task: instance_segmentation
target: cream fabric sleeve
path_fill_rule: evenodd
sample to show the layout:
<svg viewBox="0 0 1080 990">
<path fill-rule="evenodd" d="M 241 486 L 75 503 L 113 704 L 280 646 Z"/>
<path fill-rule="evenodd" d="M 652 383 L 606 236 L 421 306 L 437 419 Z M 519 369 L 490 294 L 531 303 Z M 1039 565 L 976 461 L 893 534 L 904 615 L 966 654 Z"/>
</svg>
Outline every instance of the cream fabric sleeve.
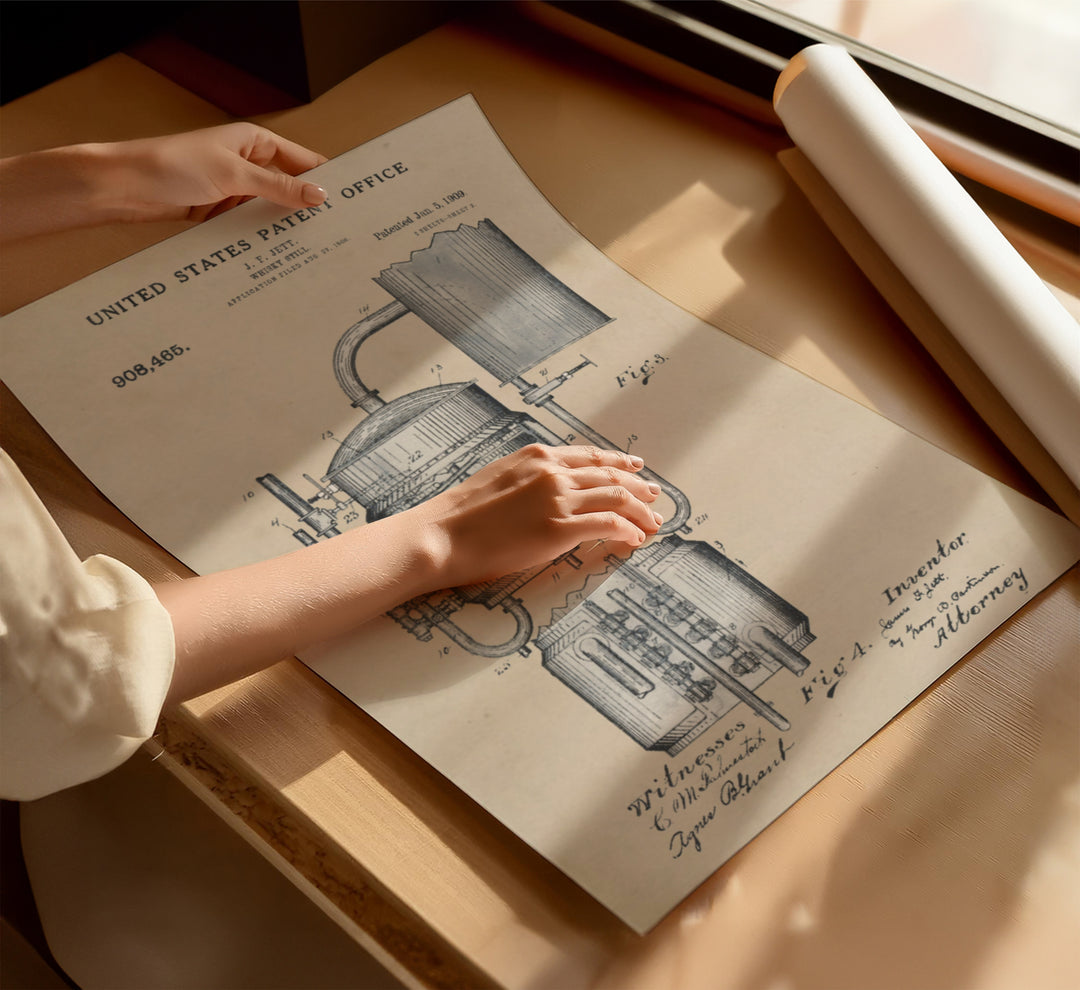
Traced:
<svg viewBox="0 0 1080 990">
<path fill-rule="evenodd" d="M 81 562 L 11 459 L 0 449 L 0 797 L 26 801 L 102 775 L 128 758 L 153 732 L 171 680 L 174 662 L 174 641 L 170 617 L 146 581 L 122 562 L 100 555 Z"/>
</svg>

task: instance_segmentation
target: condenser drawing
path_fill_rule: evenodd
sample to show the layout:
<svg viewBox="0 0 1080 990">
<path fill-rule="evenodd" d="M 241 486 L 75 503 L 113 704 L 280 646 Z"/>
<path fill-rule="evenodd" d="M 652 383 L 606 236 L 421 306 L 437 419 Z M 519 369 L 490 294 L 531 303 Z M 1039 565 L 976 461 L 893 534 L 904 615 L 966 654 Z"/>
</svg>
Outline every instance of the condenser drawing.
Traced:
<svg viewBox="0 0 1080 990">
<path fill-rule="evenodd" d="M 346 330 L 334 350 L 335 378 L 354 407 L 367 414 L 339 446 L 314 494 L 306 499 L 271 473 L 257 480 L 298 516 L 296 538 L 305 544 L 340 534 L 339 518 L 362 510 L 368 522 L 405 510 L 462 481 L 493 460 L 535 441 L 555 445 L 565 441 L 534 417 L 508 408 L 474 382 L 440 383 L 387 401 L 360 376 L 359 351 L 368 338 L 411 313 L 532 405 L 571 427 L 576 438 L 608 449 L 617 446 L 556 402 L 553 394 L 564 383 L 593 364 L 586 358 L 540 384 L 527 379 L 528 370 L 573 346 L 612 320 L 535 261 L 488 219 L 434 234 L 428 247 L 382 271 L 374 280 L 393 300 Z M 689 500 L 676 486 L 647 471 L 675 504 L 656 541 L 620 563 L 595 597 L 552 617 L 535 640 L 547 669 L 641 745 L 676 752 L 739 702 L 784 729 L 788 722 L 753 691 L 779 669 L 800 675 L 808 663 L 799 653 L 813 639 L 804 616 L 707 543 L 683 540 L 691 512 Z M 578 566 L 573 552 L 547 565 L 479 585 L 424 596 L 387 613 L 405 630 L 426 641 L 436 629 L 473 654 L 492 657 L 529 653 L 535 622 L 517 592 L 547 568 Z M 454 619 L 469 604 L 502 610 L 514 619 L 515 633 L 500 642 L 482 642 Z"/>
<path fill-rule="evenodd" d="M 781 730 L 789 728 L 788 720 L 754 692 L 770 677 L 783 669 L 800 676 L 809 664 L 801 652 L 813 639 L 805 616 L 709 544 L 673 535 L 636 551 L 593 595 L 555 620 L 535 638 L 546 668 L 645 748 L 678 752 L 740 702 Z"/>
</svg>

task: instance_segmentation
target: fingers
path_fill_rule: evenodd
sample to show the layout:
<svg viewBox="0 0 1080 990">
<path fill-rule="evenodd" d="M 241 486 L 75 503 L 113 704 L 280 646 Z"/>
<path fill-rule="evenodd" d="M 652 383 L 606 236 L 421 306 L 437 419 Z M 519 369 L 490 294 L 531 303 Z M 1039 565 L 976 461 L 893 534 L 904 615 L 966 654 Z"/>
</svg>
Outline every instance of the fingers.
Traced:
<svg viewBox="0 0 1080 990">
<path fill-rule="evenodd" d="M 608 450 L 589 445 L 568 445 L 555 448 L 544 448 L 560 459 L 565 466 L 574 468 L 581 467 L 612 467 L 632 472 L 639 471 L 644 465 L 643 458 L 615 450 Z"/>
<path fill-rule="evenodd" d="M 188 220 L 200 221 L 211 219 L 252 198 L 251 196 L 229 196 L 215 204 L 194 207 L 188 211 Z"/>
<path fill-rule="evenodd" d="M 644 466 L 643 458 L 620 451 L 582 445 L 552 447 L 536 444 L 522 449 L 519 453 L 523 458 L 535 458 L 546 467 L 553 467 L 570 482 L 572 489 L 585 489 L 616 486 L 626 489 L 630 494 L 644 502 L 654 501 L 661 493 L 660 486 L 637 474 Z"/>
<path fill-rule="evenodd" d="M 325 163 L 328 159 L 323 155 L 264 128 L 256 127 L 256 133 L 249 152 L 245 157 L 257 165 L 274 167 L 291 175 L 297 175 Z"/>
<path fill-rule="evenodd" d="M 661 491 L 659 486 L 645 478 L 620 468 L 610 467 L 585 467 L 566 470 L 566 476 L 577 489 L 596 489 L 608 487 L 621 487 L 643 502 L 652 502 L 658 497 Z"/>
<path fill-rule="evenodd" d="M 528 456 L 550 457 L 560 464 L 565 487 L 562 499 L 564 513 L 563 525 L 574 529 L 578 539 L 617 539 L 636 547 L 658 531 L 664 519 L 649 506 L 661 494 L 660 486 L 637 474 L 644 466 L 642 458 L 623 452 L 582 445 L 528 451 Z"/>
<path fill-rule="evenodd" d="M 237 164 L 237 171 L 239 188 L 234 192 L 239 195 L 262 197 L 284 207 L 301 208 L 307 206 L 317 206 L 324 202 L 327 196 L 326 190 L 312 182 L 308 182 L 284 172 L 273 171 L 248 161 L 240 160 Z"/>
<path fill-rule="evenodd" d="M 320 205 L 327 197 L 326 191 L 319 185 L 299 179 L 298 175 L 326 162 L 326 157 L 264 128 L 256 127 L 254 139 L 245 158 L 261 171 L 261 190 L 256 193 L 280 205 L 300 207 Z"/>
<path fill-rule="evenodd" d="M 574 516 L 602 515 L 606 513 L 614 513 L 641 533 L 640 538 L 635 542 L 642 542 L 649 535 L 656 534 L 663 522 L 663 518 L 648 505 L 623 486 L 606 486 L 578 491 L 570 500 L 573 504 L 572 512 Z M 599 525 L 608 525 L 600 520 Z"/>
</svg>

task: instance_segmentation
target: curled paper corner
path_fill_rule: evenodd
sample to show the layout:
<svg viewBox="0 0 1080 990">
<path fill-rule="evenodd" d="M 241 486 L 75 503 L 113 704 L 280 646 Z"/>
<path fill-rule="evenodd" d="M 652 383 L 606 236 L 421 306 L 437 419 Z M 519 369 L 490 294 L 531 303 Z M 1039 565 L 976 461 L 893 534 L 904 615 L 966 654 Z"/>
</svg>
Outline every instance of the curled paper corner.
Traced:
<svg viewBox="0 0 1080 990">
<path fill-rule="evenodd" d="M 831 61 L 836 64 L 843 61 L 849 62 L 857 68 L 857 65 L 844 48 L 826 43 L 819 43 L 807 47 L 796 53 L 781 72 L 774 87 L 773 104 L 775 108 L 792 82 L 812 64 L 819 63 L 826 64 Z"/>
</svg>

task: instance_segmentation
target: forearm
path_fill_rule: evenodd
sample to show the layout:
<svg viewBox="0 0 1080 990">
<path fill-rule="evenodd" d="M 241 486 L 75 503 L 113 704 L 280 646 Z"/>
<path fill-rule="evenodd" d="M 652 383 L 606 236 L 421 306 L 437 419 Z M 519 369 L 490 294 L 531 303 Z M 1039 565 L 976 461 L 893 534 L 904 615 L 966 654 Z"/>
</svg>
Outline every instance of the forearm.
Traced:
<svg viewBox="0 0 1080 990">
<path fill-rule="evenodd" d="M 476 583 L 545 563 L 588 540 L 615 540 L 636 548 L 663 522 L 649 506 L 661 489 L 636 475 L 643 465 L 639 457 L 588 447 L 547 447 L 531 445 L 484 468 L 467 480 L 408 510 L 278 558 L 229 571 L 158 586 L 155 591 L 172 616 L 176 648 L 176 667 L 167 703 L 175 703 L 244 676 L 314 644 L 339 637 L 409 599 L 440 589 Z"/>
<path fill-rule="evenodd" d="M 317 643 L 338 638 L 404 601 L 441 587 L 441 569 L 436 561 L 432 532 L 409 512 L 354 529 L 328 541 L 274 559 L 215 574 L 159 585 L 154 589 L 172 617 L 176 647 L 176 668 L 166 704 L 174 704 L 245 676 Z"/>
<path fill-rule="evenodd" d="M 84 144 L 41 151 L 0 160 L 0 201 L 3 205 L 3 214 L 0 220 L 0 238 L 7 240 L 124 219 L 119 204 L 118 192 L 126 185 L 124 170 L 110 153 L 108 145 Z"/>
</svg>

